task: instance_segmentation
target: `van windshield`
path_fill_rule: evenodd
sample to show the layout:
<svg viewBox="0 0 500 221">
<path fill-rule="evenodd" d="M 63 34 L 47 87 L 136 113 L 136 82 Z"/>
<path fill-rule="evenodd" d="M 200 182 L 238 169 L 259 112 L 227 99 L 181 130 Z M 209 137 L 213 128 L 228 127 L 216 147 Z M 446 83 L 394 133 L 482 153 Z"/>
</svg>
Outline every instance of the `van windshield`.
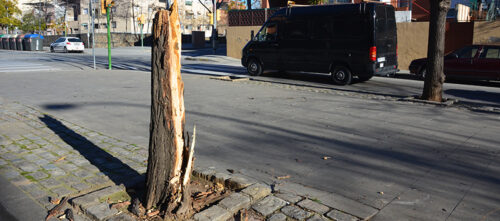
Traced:
<svg viewBox="0 0 500 221">
<path fill-rule="evenodd" d="M 260 31 L 257 35 L 257 41 L 274 41 L 276 40 L 278 31 L 277 30 L 278 27 L 276 23 L 267 23 Z"/>
</svg>

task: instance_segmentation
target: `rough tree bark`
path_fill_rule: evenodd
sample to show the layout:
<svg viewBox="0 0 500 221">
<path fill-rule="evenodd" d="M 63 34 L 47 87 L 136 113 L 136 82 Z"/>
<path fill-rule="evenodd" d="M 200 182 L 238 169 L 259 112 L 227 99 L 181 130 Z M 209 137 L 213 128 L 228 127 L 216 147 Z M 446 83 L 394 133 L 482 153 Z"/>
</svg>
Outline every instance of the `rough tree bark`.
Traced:
<svg viewBox="0 0 500 221">
<path fill-rule="evenodd" d="M 427 64 L 427 72 L 425 79 L 424 87 L 421 99 L 432 101 L 442 102 L 442 86 L 445 80 L 445 76 L 443 72 L 444 60 L 445 32 L 446 20 L 446 16 L 451 4 L 451 0 L 431 0 L 430 3 L 431 8 L 428 43 Z"/>
<path fill-rule="evenodd" d="M 155 14 L 153 29 L 153 43 L 151 61 L 151 115 L 150 130 L 149 153 L 147 173 L 146 209 L 156 207 L 164 214 L 166 219 L 183 219 L 190 216 L 192 205 L 190 198 L 189 183 L 193 165 L 194 133 L 193 142 L 189 146 L 189 140 L 184 132 L 185 114 L 183 95 L 184 86 L 181 78 L 180 67 L 181 34 L 177 6 L 177 2 L 173 3 L 171 11 L 162 10 Z"/>
</svg>

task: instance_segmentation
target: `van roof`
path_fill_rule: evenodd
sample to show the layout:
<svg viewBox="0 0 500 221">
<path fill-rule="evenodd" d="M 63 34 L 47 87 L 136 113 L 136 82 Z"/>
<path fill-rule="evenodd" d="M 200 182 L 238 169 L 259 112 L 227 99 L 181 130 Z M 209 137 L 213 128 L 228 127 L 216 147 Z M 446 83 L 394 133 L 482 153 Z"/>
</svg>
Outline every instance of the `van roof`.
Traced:
<svg viewBox="0 0 500 221">
<path fill-rule="evenodd" d="M 359 3 L 357 4 L 344 4 L 328 5 L 324 5 L 293 7 L 283 8 L 277 11 L 273 16 L 286 15 L 291 16 L 289 15 L 296 16 L 304 16 L 313 14 L 316 15 L 320 15 L 335 14 L 340 16 L 343 14 L 350 14 L 348 15 L 357 14 L 362 14 L 366 8 L 374 8 L 377 6 L 381 6 L 392 7 L 391 5 L 387 5 L 378 3 Z"/>
</svg>

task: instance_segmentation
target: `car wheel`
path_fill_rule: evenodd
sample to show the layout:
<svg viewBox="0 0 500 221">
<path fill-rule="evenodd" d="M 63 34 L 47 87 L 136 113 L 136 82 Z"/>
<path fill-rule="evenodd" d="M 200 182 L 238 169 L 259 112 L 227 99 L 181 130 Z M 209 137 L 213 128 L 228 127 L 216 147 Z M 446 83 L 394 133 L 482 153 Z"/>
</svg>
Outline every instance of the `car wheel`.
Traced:
<svg viewBox="0 0 500 221">
<path fill-rule="evenodd" d="M 63 52 L 66 53 L 68 53 L 67 47 L 64 47 L 64 48 Z"/>
<path fill-rule="evenodd" d="M 336 66 L 332 73 L 331 72 L 331 77 L 335 84 L 342 85 L 346 85 L 350 84 L 352 80 L 352 76 L 351 72 L 347 67 L 341 66 Z"/>
<path fill-rule="evenodd" d="M 51 53 L 55 52 L 53 47 L 51 45 L 50 50 L 50 52 L 53 52 Z"/>
<path fill-rule="evenodd" d="M 358 76 L 359 83 L 360 82 L 362 82 L 370 80 L 373 76 L 372 75 L 370 76 Z"/>
<path fill-rule="evenodd" d="M 423 80 L 425 80 L 426 72 L 427 74 L 427 69 L 425 65 L 423 65 L 422 67 L 421 65 L 420 71 L 419 69 L 418 76 Z"/>
<path fill-rule="evenodd" d="M 253 58 L 251 59 L 250 59 L 247 65 L 247 69 L 248 73 L 252 76 L 258 76 L 262 74 L 263 72 L 263 67 L 262 65 L 257 59 Z"/>
</svg>

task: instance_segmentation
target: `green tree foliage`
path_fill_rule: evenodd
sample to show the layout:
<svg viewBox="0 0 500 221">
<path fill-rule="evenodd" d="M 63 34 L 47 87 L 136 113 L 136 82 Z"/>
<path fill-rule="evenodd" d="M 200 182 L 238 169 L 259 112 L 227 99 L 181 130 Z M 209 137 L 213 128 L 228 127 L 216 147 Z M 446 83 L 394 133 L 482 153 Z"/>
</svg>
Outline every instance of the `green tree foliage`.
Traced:
<svg viewBox="0 0 500 221">
<path fill-rule="evenodd" d="M 8 27 L 11 28 L 15 27 L 19 27 L 21 23 L 20 20 L 16 19 L 15 16 L 21 14 L 21 11 L 17 6 L 18 3 L 17 0 L 0 0 L 0 27 L 4 28 Z"/>
<path fill-rule="evenodd" d="M 24 31 L 24 33 L 32 32 L 39 29 L 40 26 L 41 28 L 41 30 L 46 30 L 46 24 L 43 18 L 39 18 L 34 16 L 34 14 L 30 13 L 26 13 L 22 18 L 22 24 L 20 29 Z"/>
</svg>

